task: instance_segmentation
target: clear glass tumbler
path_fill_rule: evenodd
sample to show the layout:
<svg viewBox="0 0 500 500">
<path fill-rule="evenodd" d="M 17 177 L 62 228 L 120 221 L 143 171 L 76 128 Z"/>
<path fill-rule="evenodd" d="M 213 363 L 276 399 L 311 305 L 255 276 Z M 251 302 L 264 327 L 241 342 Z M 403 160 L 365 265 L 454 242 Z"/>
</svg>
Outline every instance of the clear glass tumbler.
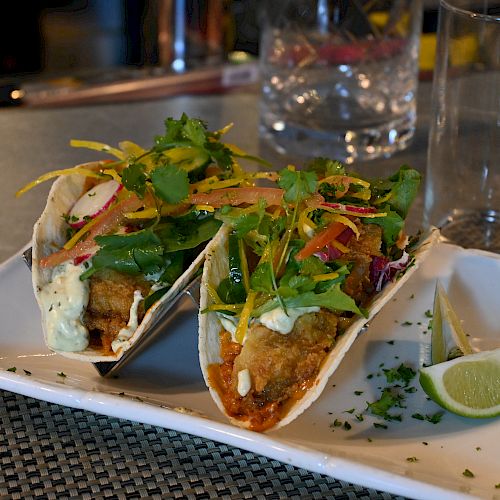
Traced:
<svg viewBox="0 0 500 500">
<path fill-rule="evenodd" d="M 260 114 L 261 137 L 277 152 L 302 158 L 324 156 L 351 163 L 355 161 L 386 157 L 407 146 L 414 134 L 416 117 L 416 92 L 418 81 L 418 59 L 421 28 L 422 4 L 420 0 L 401 0 L 389 1 L 276 0 L 263 3 L 261 22 L 260 61 L 262 81 L 262 94 Z"/>
<path fill-rule="evenodd" d="M 424 209 L 424 224 L 440 227 L 443 235 L 451 241 L 465 247 L 483 249 L 500 252 L 500 4 L 487 1 L 441 0 L 439 9 L 438 38 L 432 96 L 433 112 L 429 140 Z"/>
</svg>

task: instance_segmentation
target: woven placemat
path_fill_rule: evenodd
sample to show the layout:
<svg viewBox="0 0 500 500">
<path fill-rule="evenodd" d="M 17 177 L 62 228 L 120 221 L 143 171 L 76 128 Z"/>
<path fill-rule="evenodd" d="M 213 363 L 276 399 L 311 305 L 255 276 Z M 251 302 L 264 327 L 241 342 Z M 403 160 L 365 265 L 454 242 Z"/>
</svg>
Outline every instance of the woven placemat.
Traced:
<svg viewBox="0 0 500 500">
<path fill-rule="evenodd" d="M 402 498 L 336 480 L 229 446 L 198 437 L 154 426 L 141 424 L 53 404 L 5 391 L 0 391 L 0 498 L 19 499 L 44 498 L 118 499 L 149 498 L 180 498 L 197 499 L 220 498 L 284 498 L 389 499 Z"/>
</svg>

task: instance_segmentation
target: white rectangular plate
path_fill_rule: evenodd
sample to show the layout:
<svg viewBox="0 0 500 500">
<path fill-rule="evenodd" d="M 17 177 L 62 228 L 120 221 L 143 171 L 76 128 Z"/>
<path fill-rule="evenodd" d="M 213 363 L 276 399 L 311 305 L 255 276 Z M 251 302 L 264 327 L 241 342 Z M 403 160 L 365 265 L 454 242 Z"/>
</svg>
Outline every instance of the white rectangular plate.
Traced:
<svg viewBox="0 0 500 500">
<path fill-rule="evenodd" d="M 500 348 L 500 256 L 440 243 L 418 270 L 371 323 L 369 329 L 358 338 L 316 403 L 295 421 L 281 430 L 266 434 L 245 431 L 228 425 L 212 401 L 204 385 L 198 362 L 196 309 L 186 299 L 178 314 L 164 324 L 165 333 L 122 370 L 117 378 L 102 379 L 91 364 L 70 360 L 49 352 L 43 342 L 39 312 L 32 293 L 30 274 L 19 254 L 0 266 L 0 313 L 2 327 L 0 333 L 0 388 L 55 403 L 168 428 L 212 439 L 349 482 L 417 499 L 500 498 L 500 454 L 498 450 L 500 419 L 472 420 L 445 413 L 438 424 L 414 418 L 414 414 L 433 415 L 441 409 L 426 398 L 418 383 L 418 375 L 410 382 L 415 392 L 404 392 L 406 408 L 391 410 L 402 415 L 402 421 L 383 421 L 366 412 L 366 403 L 377 400 L 388 383 L 383 370 L 398 367 L 402 362 L 416 370 L 430 359 L 429 312 L 432 308 L 436 278 L 442 280 L 476 350 Z M 466 477 L 463 473 L 468 468 L 475 477 Z M 374 427 L 375 423 L 384 424 L 387 428 Z"/>
</svg>

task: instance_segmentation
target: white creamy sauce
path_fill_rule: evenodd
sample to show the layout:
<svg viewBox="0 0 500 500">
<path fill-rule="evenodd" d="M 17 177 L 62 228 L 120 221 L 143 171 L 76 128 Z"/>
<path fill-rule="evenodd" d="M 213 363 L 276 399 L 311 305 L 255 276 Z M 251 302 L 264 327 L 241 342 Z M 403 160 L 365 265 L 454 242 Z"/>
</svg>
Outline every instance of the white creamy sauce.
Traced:
<svg viewBox="0 0 500 500">
<path fill-rule="evenodd" d="M 275 308 L 263 314 L 259 318 L 259 322 L 268 328 L 282 334 L 289 334 L 292 330 L 296 320 L 303 314 L 314 312 L 319 312 L 320 308 L 317 306 L 308 307 L 288 308 L 287 313 L 280 307 Z"/>
<path fill-rule="evenodd" d="M 251 388 L 251 380 L 250 373 L 248 369 L 244 369 L 238 372 L 238 380 L 237 389 L 239 394 L 243 397 L 247 395 Z"/>
<path fill-rule="evenodd" d="M 118 350 L 130 347 L 130 343 L 129 340 L 138 327 L 138 308 L 140 303 L 143 298 L 140 290 L 134 290 L 134 298 L 132 304 L 130 308 L 129 319 L 128 323 L 126 327 L 121 329 L 118 334 L 116 338 L 111 345 L 112 350 L 116 353 Z"/>
<path fill-rule="evenodd" d="M 58 266 L 53 270 L 51 280 L 41 291 L 40 296 L 45 317 L 47 340 L 48 346 L 56 350 L 69 351 L 81 351 L 87 348 L 89 341 L 89 333 L 83 322 L 83 315 L 89 301 L 89 284 L 87 280 L 81 282 L 80 275 L 86 270 L 83 264 L 77 266 L 69 261 Z"/>
<path fill-rule="evenodd" d="M 221 313 L 217 313 L 218 317 L 221 324 L 224 329 L 225 330 L 231 334 L 233 341 L 237 341 L 235 339 L 235 335 L 237 324 L 237 318 L 229 316 L 227 316 Z"/>
</svg>

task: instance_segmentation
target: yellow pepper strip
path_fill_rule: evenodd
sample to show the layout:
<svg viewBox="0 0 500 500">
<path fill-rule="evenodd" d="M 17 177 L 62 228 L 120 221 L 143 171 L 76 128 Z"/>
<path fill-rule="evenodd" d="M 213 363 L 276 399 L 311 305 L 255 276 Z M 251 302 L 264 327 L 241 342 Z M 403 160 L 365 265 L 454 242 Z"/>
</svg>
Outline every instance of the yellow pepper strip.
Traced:
<svg viewBox="0 0 500 500">
<path fill-rule="evenodd" d="M 359 238 L 360 234 L 358 229 L 355 223 L 350 219 L 344 216 L 337 213 L 334 213 L 327 216 L 329 221 L 335 222 L 339 222 L 344 225 L 350 228 L 355 234 L 357 239 Z M 328 207 L 321 207 L 322 209 L 325 208 L 330 208 Z"/>
<path fill-rule="evenodd" d="M 234 125 L 234 123 L 229 123 L 229 124 L 222 128 L 217 131 L 214 132 L 214 136 L 215 134 L 218 138 L 219 137 L 227 133 Z"/>
<path fill-rule="evenodd" d="M 101 219 L 97 217 L 91 220 L 73 235 L 63 246 L 64 249 L 68 250 L 72 248 L 82 237 L 85 234 Z"/>
<path fill-rule="evenodd" d="M 314 282 L 325 281 L 330 280 L 338 278 L 339 274 L 336 272 L 330 272 L 332 273 L 320 274 L 316 275 L 312 277 Z"/>
<path fill-rule="evenodd" d="M 214 212 L 215 212 L 215 208 L 213 206 L 209 205 L 196 205 L 194 206 L 195 210 L 201 211 Z"/>
<path fill-rule="evenodd" d="M 235 333 L 235 339 L 238 343 L 242 344 L 248 329 L 248 325 L 251 313 L 254 307 L 254 303 L 256 295 L 256 292 L 249 292 L 244 306 L 241 312 L 240 317 Z"/>
<path fill-rule="evenodd" d="M 384 196 L 380 198 L 379 198 L 372 203 L 375 205 L 379 205 L 388 201 L 391 197 L 391 193 L 390 192 Z"/>
<path fill-rule="evenodd" d="M 361 199 L 366 201 L 370 200 L 371 196 L 371 190 L 369 189 L 363 189 L 358 192 L 354 193 L 351 193 L 350 196 L 354 198 Z"/>
<path fill-rule="evenodd" d="M 331 246 L 332 246 L 336 248 L 343 253 L 345 253 L 349 252 L 349 248 L 344 245 L 338 241 L 337 240 L 333 240 L 330 242 Z"/>
<path fill-rule="evenodd" d="M 209 296 L 213 303 L 218 304 L 223 304 L 222 300 L 220 298 L 215 288 L 215 287 L 210 284 L 207 284 L 206 287 L 207 292 Z"/>
<path fill-rule="evenodd" d="M 244 179 L 229 179 L 225 180 L 218 181 L 220 180 L 209 182 L 200 182 L 194 185 L 197 187 L 197 192 L 204 193 L 216 189 L 231 187 L 241 184 Z"/>
<path fill-rule="evenodd" d="M 29 190 L 47 180 L 63 175 L 79 174 L 88 177 L 103 179 L 104 174 L 98 171 L 95 171 L 87 168 L 77 167 L 66 169 L 62 169 L 49 172 L 42 175 L 35 180 L 31 182 L 16 192 L 16 197 L 20 196 Z"/>
<path fill-rule="evenodd" d="M 126 160 L 126 154 L 122 151 L 116 148 L 110 146 L 104 143 L 94 141 L 78 140 L 71 140 L 69 144 L 73 147 L 77 147 L 90 149 L 111 154 L 121 160 Z"/>
<path fill-rule="evenodd" d="M 154 218 L 158 216 L 158 211 L 155 207 L 151 207 L 145 209 L 141 211 L 131 212 L 126 213 L 125 216 L 128 219 L 150 219 Z"/>
<path fill-rule="evenodd" d="M 305 229 L 305 227 L 311 228 L 313 231 L 317 227 L 315 223 L 307 216 L 316 209 L 313 207 L 308 207 L 301 212 L 299 216 L 298 226 L 299 236 L 305 241 L 309 240 L 310 238 Z"/>
<path fill-rule="evenodd" d="M 353 184 L 360 185 L 366 188 L 370 188 L 370 183 L 361 179 L 355 177 L 338 175 L 333 175 L 320 180 L 320 184 L 324 183 L 335 184 L 344 184 L 344 182 L 348 182 L 349 184 Z"/>
<path fill-rule="evenodd" d="M 213 312 L 220 311 L 229 311 L 239 313 L 237 312 L 242 311 L 243 307 L 242 304 L 227 304 L 222 303 L 218 304 L 212 304 L 206 307 L 203 311 L 215 311 Z"/>
<path fill-rule="evenodd" d="M 120 142 L 119 143 L 120 149 L 128 156 L 132 156 L 137 157 L 142 156 L 146 151 L 145 149 L 135 143 L 131 141 L 122 141 Z"/>
<path fill-rule="evenodd" d="M 232 159 L 232 166 L 233 176 L 241 178 L 244 177 L 245 173 L 244 171 L 237 160 L 233 158 Z"/>
<path fill-rule="evenodd" d="M 116 181 L 121 184 L 122 180 L 120 175 L 119 175 L 115 169 L 105 169 L 103 172 L 104 174 L 109 175 Z"/>
<path fill-rule="evenodd" d="M 250 278 L 247 258 L 244 244 L 243 239 L 238 239 L 238 251 L 239 255 L 242 274 L 243 284 L 246 292 L 248 293 L 250 288 Z"/>
</svg>

